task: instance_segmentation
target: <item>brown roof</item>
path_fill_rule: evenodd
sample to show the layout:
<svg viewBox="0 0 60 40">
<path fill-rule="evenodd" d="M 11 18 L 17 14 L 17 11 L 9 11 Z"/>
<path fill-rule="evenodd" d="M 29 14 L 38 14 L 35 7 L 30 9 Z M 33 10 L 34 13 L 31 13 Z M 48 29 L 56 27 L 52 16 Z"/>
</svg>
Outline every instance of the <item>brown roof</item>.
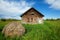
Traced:
<svg viewBox="0 0 60 40">
<path fill-rule="evenodd" d="M 26 14 L 26 13 L 32 9 L 39 13 L 40 15 L 44 17 L 44 15 L 39 12 L 35 9 L 34 8 L 30 8 L 30 9 L 26 11 L 26 12 L 21 15 L 21 17 Z"/>
</svg>

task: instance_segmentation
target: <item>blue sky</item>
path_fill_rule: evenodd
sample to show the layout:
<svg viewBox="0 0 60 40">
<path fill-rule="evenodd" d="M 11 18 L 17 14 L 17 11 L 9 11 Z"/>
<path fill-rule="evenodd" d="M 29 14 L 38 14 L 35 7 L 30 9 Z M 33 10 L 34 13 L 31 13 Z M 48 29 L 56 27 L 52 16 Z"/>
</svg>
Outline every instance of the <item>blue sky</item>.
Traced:
<svg viewBox="0 0 60 40">
<path fill-rule="evenodd" d="M 7 18 L 20 19 L 20 15 L 24 13 L 26 11 L 32 7 L 33 7 L 40 12 L 45 16 L 44 19 L 49 18 L 60 18 L 60 0 L 0 0 L 0 18 Z"/>
</svg>

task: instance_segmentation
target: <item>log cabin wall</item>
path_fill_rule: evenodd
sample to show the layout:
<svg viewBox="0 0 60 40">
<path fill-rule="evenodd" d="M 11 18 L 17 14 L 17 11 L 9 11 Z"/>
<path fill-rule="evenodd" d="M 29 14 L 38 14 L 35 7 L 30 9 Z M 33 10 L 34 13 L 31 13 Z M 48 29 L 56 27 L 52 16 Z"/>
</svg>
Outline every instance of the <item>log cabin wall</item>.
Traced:
<svg viewBox="0 0 60 40">
<path fill-rule="evenodd" d="M 44 18 L 40 15 L 39 14 L 39 13 L 32 9 L 33 10 L 28 11 L 23 17 L 22 15 L 22 22 L 24 23 L 28 23 L 31 24 L 29 23 L 34 24 L 38 23 L 38 19 L 42 19 Z"/>
</svg>

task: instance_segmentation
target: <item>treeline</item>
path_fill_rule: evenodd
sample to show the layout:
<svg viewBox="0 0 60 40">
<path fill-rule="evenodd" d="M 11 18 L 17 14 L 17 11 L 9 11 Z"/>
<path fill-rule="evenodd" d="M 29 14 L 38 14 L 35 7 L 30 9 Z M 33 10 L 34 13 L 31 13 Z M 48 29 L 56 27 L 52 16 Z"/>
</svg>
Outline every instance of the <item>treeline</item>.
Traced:
<svg viewBox="0 0 60 40">
<path fill-rule="evenodd" d="M 18 21 L 20 20 L 14 19 L 0 19 L 0 21 Z"/>
<path fill-rule="evenodd" d="M 45 19 L 48 21 L 55 21 L 60 20 L 60 18 L 56 18 L 58 19 Z"/>
</svg>

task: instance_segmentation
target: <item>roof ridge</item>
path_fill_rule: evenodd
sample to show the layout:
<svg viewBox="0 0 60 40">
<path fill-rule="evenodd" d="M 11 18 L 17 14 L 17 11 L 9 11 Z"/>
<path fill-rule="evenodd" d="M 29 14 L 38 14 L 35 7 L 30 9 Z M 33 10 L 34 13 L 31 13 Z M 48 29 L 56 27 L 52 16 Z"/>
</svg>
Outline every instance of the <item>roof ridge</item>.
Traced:
<svg viewBox="0 0 60 40">
<path fill-rule="evenodd" d="M 37 11 L 35 8 L 31 7 L 31 8 L 26 11 L 26 12 L 21 15 L 21 17 L 30 10 L 33 9 L 34 10 L 44 17 L 43 13 L 42 15 L 41 12 Z"/>
</svg>

